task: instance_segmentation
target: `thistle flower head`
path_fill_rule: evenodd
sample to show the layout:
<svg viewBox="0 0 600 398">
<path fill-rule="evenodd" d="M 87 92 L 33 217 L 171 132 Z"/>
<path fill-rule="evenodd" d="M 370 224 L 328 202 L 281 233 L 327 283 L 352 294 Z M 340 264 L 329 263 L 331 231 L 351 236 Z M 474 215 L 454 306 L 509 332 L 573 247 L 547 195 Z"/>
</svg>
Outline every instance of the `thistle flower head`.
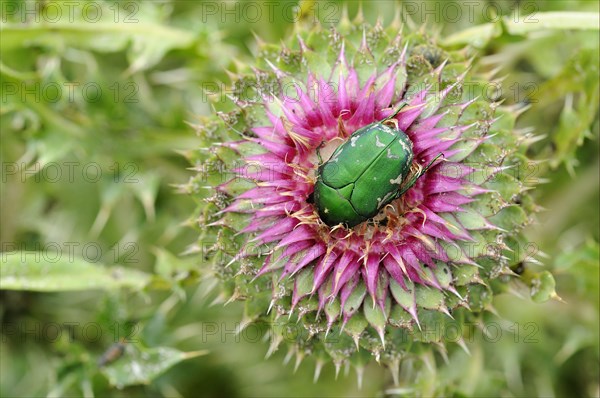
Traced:
<svg viewBox="0 0 600 398">
<path fill-rule="evenodd" d="M 292 44 L 278 48 L 264 44 L 251 74 L 234 76 L 229 112 L 219 112 L 220 120 L 206 120 L 198 130 L 211 149 L 197 158 L 199 175 L 188 187 L 205 200 L 199 219 L 205 238 L 215 239 L 207 256 L 212 259 L 214 274 L 224 281 L 224 299 L 246 299 L 246 322 L 263 319 L 273 322 L 272 353 L 283 339 L 287 327 L 300 324 L 302 329 L 290 346 L 300 359 L 308 351 L 318 358 L 331 357 L 336 366 L 350 359 L 364 362 L 357 350 L 361 347 L 397 370 L 398 358 L 417 343 L 443 342 L 443 336 L 429 336 L 420 331 L 423 325 L 454 322 L 453 311 L 470 315 L 491 308 L 491 280 L 509 283 L 515 267 L 522 261 L 520 232 L 535 207 L 527 195 L 528 187 L 519 174 L 504 173 L 528 160 L 523 153 L 531 137 L 513 132 L 518 111 L 478 98 L 489 78 L 471 77 L 469 91 L 464 83 L 471 66 L 465 50 L 445 52 L 422 34 L 400 34 L 397 26 L 359 27 L 342 23 L 338 29 L 302 32 Z M 374 215 L 355 225 L 326 223 L 324 213 L 337 209 L 320 209 L 313 194 L 323 166 L 341 145 L 353 145 L 357 130 L 382 121 L 393 130 L 405 133 L 409 140 L 402 153 L 411 155 L 410 172 L 390 181 L 398 186 L 387 198 L 374 198 L 380 205 Z M 205 170 L 218 163 L 229 173 L 224 182 Z M 374 182 L 380 174 L 368 161 L 361 166 Z M 370 196 L 368 190 L 353 187 L 352 195 Z M 357 151 L 354 161 L 361 164 L 363 152 Z M 384 148 L 378 136 L 370 144 Z M 414 176 L 413 186 L 405 185 Z M 504 120 L 498 123 L 498 110 Z"/>
<path fill-rule="evenodd" d="M 223 212 L 246 212 L 251 215 L 249 224 L 242 229 L 242 233 L 252 233 L 249 243 L 272 244 L 275 250 L 267 257 L 258 275 L 273 271 L 280 273 L 279 279 L 292 278 L 303 270 L 310 270 L 313 287 L 307 292 L 294 288 L 291 311 L 305 295 L 319 293 L 319 311 L 332 299 L 339 298 L 342 308 L 349 296 L 363 285 L 370 296 L 385 311 L 390 279 L 406 290 L 415 283 L 458 294 L 446 276 L 451 272 L 445 264 L 451 260 L 440 242 L 468 241 L 473 239 L 467 230 L 455 221 L 456 213 L 469 211 L 463 206 L 473 201 L 474 195 L 487 191 L 465 179 L 473 169 L 454 159 L 464 158 L 464 152 L 473 150 L 484 138 L 465 137 L 464 133 L 474 125 L 437 126 L 448 111 L 439 109 L 442 101 L 454 86 L 452 84 L 439 93 L 427 88 L 411 93 L 398 81 L 399 68 L 406 63 L 406 47 L 397 61 L 380 73 L 373 73 L 365 82 L 361 82 L 355 69 L 347 64 L 343 43 L 338 59 L 339 73 L 329 77 L 317 77 L 309 70 L 305 85 L 297 85 L 296 97 L 266 98 L 265 107 L 270 123 L 250 129 L 256 136 L 245 139 L 264 147 L 264 153 L 245 157 L 245 167 L 235 170 L 256 183 L 255 187 L 238 196 Z M 327 160 L 338 146 L 354 137 L 353 133 L 363 127 L 390 117 L 403 100 L 409 104 L 389 120 L 410 138 L 414 160 L 413 167 L 422 168 L 443 153 L 447 160 L 438 162 L 401 197 L 384 206 L 375 217 L 351 228 L 341 224 L 330 226 L 323 222 L 311 198 L 317 177 L 319 158 Z M 415 302 L 405 308 L 418 323 Z M 354 311 L 339 314 L 345 324 Z M 470 140 L 472 145 L 458 148 L 454 145 Z M 438 268 L 442 270 L 441 283 L 435 273 Z M 284 77 L 285 73 L 273 66 L 278 75 Z M 438 75 L 443 71 L 443 65 L 433 72 Z M 470 103 L 463 103 L 458 106 L 464 110 Z M 329 326 L 338 319 L 329 317 Z M 485 224 L 485 228 L 496 229 L 492 224 Z M 466 258 L 457 261 L 473 263 Z M 241 256 L 251 254 L 242 250 Z"/>
</svg>

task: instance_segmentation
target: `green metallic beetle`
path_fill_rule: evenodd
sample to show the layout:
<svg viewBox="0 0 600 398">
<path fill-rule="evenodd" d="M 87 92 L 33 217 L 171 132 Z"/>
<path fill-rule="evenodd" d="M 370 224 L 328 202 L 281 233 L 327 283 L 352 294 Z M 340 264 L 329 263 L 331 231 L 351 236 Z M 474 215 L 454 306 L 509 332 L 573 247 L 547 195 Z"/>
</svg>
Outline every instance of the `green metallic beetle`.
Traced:
<svg viewBox="0 0 600 398">
<path fill-rule="evenodd" d="M 394 118 L 406 104 L 402 104 L 394 114 L 384 119 L 361 128 L 353 133 L 348 140 L 337 148 L 328 161 L 319 165 L 313 196 L 314 204 L 321 219 L 329 226 L 345 224 L 349 229 L 377 215 L 380 209 L 393 200 L 398 198 L 416 183 L 417 179 L 422 176 L 441 154 L 429 163 L 426 167 L 416 171 L 411 171 L 413 160 L 413 144 L 405 133 L 399 129 Z"/>
</svg>

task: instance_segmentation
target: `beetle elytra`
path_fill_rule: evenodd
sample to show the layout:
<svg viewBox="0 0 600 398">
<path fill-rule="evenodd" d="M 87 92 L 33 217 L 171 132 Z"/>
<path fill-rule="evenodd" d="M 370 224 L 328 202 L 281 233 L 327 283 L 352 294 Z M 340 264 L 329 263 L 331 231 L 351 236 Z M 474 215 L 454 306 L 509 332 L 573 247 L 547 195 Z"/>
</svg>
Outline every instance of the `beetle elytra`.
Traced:
<svg viewBox="0 0 600 398">
<path fill-rule="evenodd" d="M 406 106 L 404 102 L 394 114 L 382 120 L 363 127 L 354 132 L 347 141 L 338 147 L 329 159 L 318 167 L 313 197 L 316 209 L 321 219 L 329 226 L 343 224 L 350 228 L 375 216 L 385 205 L 398 198 L 416 183 L 417 179 L 421 177 L 442 154 L 439 155 L 424 168 L 413 165 L 413 145 L 408 136 L 399 128 L 395 116 Z"/>
</svg>

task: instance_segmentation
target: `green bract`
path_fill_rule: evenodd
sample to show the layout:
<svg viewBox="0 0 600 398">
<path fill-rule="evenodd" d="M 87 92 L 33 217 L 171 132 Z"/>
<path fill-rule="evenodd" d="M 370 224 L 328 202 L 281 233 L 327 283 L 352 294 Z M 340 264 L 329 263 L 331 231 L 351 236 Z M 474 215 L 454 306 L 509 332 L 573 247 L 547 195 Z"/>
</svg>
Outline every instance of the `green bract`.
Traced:
<svg viewBox="0 0 600 398">
<path fill-rule="evenodd" d="M 392 200 L 398 197 L 413 184 L 416 178 L 401 191 L 401 184 L 408 176 L 413 159 L 412 143 L 405 133 L 392 124 L 396 119 L 390 117 L 362 128 L 353 133 L 349 140 L 337 148 L 330 159 L 319 167 L 314 193 L 315 206 L 322 220 L 329 225 L 345 224 L 352 227 L 376 215 L 380 209 Z"/>
</svg>

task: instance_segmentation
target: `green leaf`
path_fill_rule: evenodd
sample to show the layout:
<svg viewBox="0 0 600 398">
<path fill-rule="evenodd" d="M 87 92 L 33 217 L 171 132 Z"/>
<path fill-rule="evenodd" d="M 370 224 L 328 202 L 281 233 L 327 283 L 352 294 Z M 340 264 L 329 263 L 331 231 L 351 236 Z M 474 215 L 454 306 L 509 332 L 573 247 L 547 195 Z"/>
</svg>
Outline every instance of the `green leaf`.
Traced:
<svg viewBox="0 0 600 398">
<path fill-rule="evenodd" d="M 600 246 L 598 242 L 591 240 L 589 240 L 579 247 L 573 248 L 567 251 L 560 253 L 555 260 L 555 270 L 562 272 L 575 272 L 572 268 L 583 267 L 588 267 L 598 269 L 600 261 Z M 592 271 L 588 271 L 589 274 Z"/>
<path fill-rule="evenodd" d="M 105 3 L 98 11 L 100 18 L 92 24 L 85 18 L 90 16 L 80 7 L 72 7 L 56 3 L 58 17 L 50 23 L 23 24 L 7 23 L 2 25 L 3 52 L 24 46 L 38 46 L 62 49 L 69 47 L 88 49 L 101 52 L 114 52 L 123 50 L 127 47 L 127 56 L 130 62 L 130 66 L 126 73 L 130 74 L 147 69 L 157 64 L 169 50 L 179 48 L 189 48 L 195 41 L 197 37 L 194 33 L 159 24 L 152 6 L 147 3 L 140 9 L 139 17 L 128 21 L 125 15 L 116 17 L 114 6 Z"/>
<path fill-rule="evenodd" d="M 483 48 L 495 37 L 499 36 L 502 32 L 498 24 L 488 23 L 465 29 L 449 36 L 440 42 L 445 46 L 455 46 L 469 44 L 477 48 Z"/>
<path fill-rule="evenodd" d="M 164 372 L 181 361 L 203 355 L 207 354 L 207 351 L 184 352 L 168 347 L 143 348 L 132 345 L 128 345 L 123 356 L 108 366 L 102 368 L 102 372 L 108 379 L 111 385 L 121 388 L 128 386 L 140 384 L 147 384 Z"/>
<path fill-rule="evenodd" d="M 149 173 L 142 173 L 139 177 L 139 183 L 131 184 L 131 187 L 135 195 L 143 206 L 147 219 L 152 222 L 156 217 L 156 211 L 155 204 L 159 189 L 160 188 L 161 178 L 157 173 L 147 172 Z"/>
<path fill-rule="evenodd" d="M 516 21 L 507 16 L 504 20 L 507 30 L 514 35 L 522 34 L 542 30 L 600 30 L 600 14 L 592 12 L 569 12 L 561 11 L 559 12 L 550 12 L 536 13 L 526 16 L 522 19 Z"/>
<path fill-rule="evenodd" d="M 143 289 L 151 279 L 150 275 L 138 270 L 121 267 L 106 267 L 101 264 L 89 262 L 81 258 L 68 253 L 58 253 L 23 251 L 5 253 L 1 254 L 2 258 L 0 264 L 0 288 L 7 290 L 23 290 L 49 292 L 58 291 L 74 291 L 96 289 L 115 289 L 123 287 L 127 287 L 137 290 Z"/>
<path fill-rule="evenodd" d="M 576 155 L 577 148 L 583 144 L 584 138 L 592 136 L 590 129 L 596 117 L 598 109 L 598 81 L 596 80 L 595 86 L 589 97 L 584 92 L 574 107 L 572 94 L 567 96 L 563 110 L 560 116 L 558 128 L 554 134 L 554 142 L 556 146 L 556 151 L 551 163 L 554 168 L 561 162 L 565 163 L 571 175 L 574 175 L 573 166 L 577 164 Z"/>
<path fill-rule="evenodd" d="M 197 264 L 189 258 L 184 258 L 175 255 L 161 247 L 156 247 L 152 249 L 153 253 L 156 257 L 155 270 L 156 273 L 168 280 L 182 280 L 189 276 L 193 272 L 197 271 Z"/>
<path fill-rule="evenodd" d="M 522 35 L 538 31 L 549 30 L 596 30 L 600 29 L 599 23 L 600 17 L 599 13 L 587 12 L 564 12 L 551 12 L 535 13 L 516 20 L 510 16 L 506 16 L 496 23 L 488 23 L 469 28 L 451 35 L 440 41 L 445 46 L 459 46 L 468 44 L 478 48 L 484 48 L 494 39 L 499 37 L 503 34 L 515 36 Z"/>
</svg>

